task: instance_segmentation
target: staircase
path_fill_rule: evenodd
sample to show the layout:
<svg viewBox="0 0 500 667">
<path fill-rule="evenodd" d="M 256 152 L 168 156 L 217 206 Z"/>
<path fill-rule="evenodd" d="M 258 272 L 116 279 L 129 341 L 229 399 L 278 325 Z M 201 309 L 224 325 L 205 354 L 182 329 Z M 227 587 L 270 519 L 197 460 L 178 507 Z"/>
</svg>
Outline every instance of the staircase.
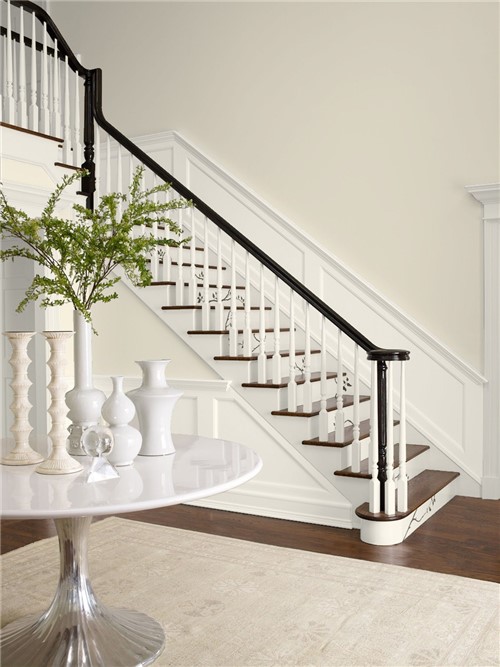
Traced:
<svg viewBox="0 0 500 667">
<path fill-rule="evenodd" d="M 193 200 L 194 209 L 178 211 L 178 224 L 190 239 L 188 245 L 158 252 L 149 257 L 153 284 L 142 291 L 129 286 L 164 322 L 222 377 L 231 380 L 236 391 L 353 505 L 363 541 L 383 545 L 398 544 L 455 495 L 457 471 L 427 469 L 426 458 L 431 448 L 406 421 L 406 367 L 411 353 L 401 349 L 386 349 L 372 342 L 273 259 L 272 249 L 264 251 L 234 227 L 115 128 L 103 117 L 101 101 L 101 71 L 83 68 L 45 11 L 27 0 L 2 0 L 2 40 L 6 55 L 2 99 L 2 126 L 20 133 L 58 137 L 62 167 L 81 164 L 91 174 L 83 179 L 81 191 L 90 209 L 104 192 L 125 191 L 130 175 L 138 164 L 145 166 L 145 187 L 164 181 L 172 184 L 172 196 Z M 169 232 L 155 224 L 153 234 L 164 238 Z"/>
</svg>

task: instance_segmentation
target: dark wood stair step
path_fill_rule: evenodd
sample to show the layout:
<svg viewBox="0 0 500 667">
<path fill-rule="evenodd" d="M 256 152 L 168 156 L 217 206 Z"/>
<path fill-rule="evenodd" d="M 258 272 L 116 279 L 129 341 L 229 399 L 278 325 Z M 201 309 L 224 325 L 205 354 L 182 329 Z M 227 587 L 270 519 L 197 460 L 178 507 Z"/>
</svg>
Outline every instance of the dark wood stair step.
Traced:
<svg viewBox="0 0 500 667">
<path fill-rule="evenodd" d="M 233 356 L 225 355 L 219 356 L 215 356 L 213 360 L 222 361 L 243 361 L 245 362 L 258 360 L 258 354 L 248 356 L 241 355 Z M 286 358 L 290 356 L 290 352 L 287 350 L 280 350 L 280 357 Z M 305 350 L 296 350 L 295 353 L 296 356 L 301 356 L 305 354 Z M 266 359 L 272 359 L 275 353 L 271 352 L 266 354 Z M 320 354 L 322 350 L 317 349 L 309 351 L 312 354 Z"/>
<path fill-rule="evenodd" d="M 334 447 L 341 448 L 350 445 L 354 441 L 353 430 L 353 425 L 345 427 L 344 432 L 344 441 L 337 441 L 335 432 L 328 433 L 328 440 L 320 440 L 319 437 L 303 440 L 301 444 L 306 445 L 315 446 Z M 370 419 L 360 421 L 360 431 L 359 440 L 363 439 L 370 436 Z M 399 424 L 399 420 L 394 420 L 394 424 L 395 426 Z"/>
<path fill-rule="evenodd" d="M 64 139 L 25 128 L 15 125 L 10 124 L 0 120 L 0 126 L 1 126 L 31 135 L 40 137 L 57 142 L 60 144 L 64 144 Z"/>
<path fill-rule="evenodd" d="M 162 306 L 161 309 L 164 310 L 201 310 L 203 305 L 198 304 L 196 305 L 168 306 Z M 260 306 L 251 306 L 250 309 L 252 311 L 256 311 L 260 310 Z M 245 311 L 245 306 L 239 306 L 235 309 L 238 311 Z M 263 309 L 267 311 L 272 311 L 272 306 L 267 306 Z M 228 306 L 224 306 L 224 311 L 230 311 L 232 307 Z M 215 310 L 216 306 L 211 304 L 210 309 Z"/>
<path fill-rule="evenodd" d="M 459 476 L 460 473 L 454 472 L 435 470 L 425 470 L 415 477 L 409 480 L 408 489 L 408 510 L 405 512 L 397 512 L 393 515 L 387 515 L 383 513 L 371 513 L 369 510 L 369 503 L 365 503 L 359 506 L 356 510 L 356 515 L 362 519 L 376 521 L 391 521 L 401 519 L 411 514 L 424 503 L 429 500 Z"/>
<path fill-rule="evenodd" d="M 242 387 L 257 388 L 269 388 L 278 389 L 287 387 L 289 382 L 289 377 L 284 377 L 280 383 L 273 383 L 271 379 L 264 383 L 255 382 L 251 383 L 242 383 Z M 321 372 L 312 372 L 310 377 L 311 382 L 317 382 L 321 380 Z M 301 385 L 305 383 L 305 376 L 302 374 L 295 376 L 296 385 Z M 326 379 L 333 379 L 337 377 L 337 372 L 328 372 L 326 375 Z"/>
<path fill-rule="evenodd" d="M 176 281 L 152 281 L 149 286 L 159 286 L 163 285 L 174 286 L 177 284 Z M 231 289 L 231 285 L 221 285 L 222 289 L 229 290 Z M 234 287 L 238 290 L 244 290 L 246 286 L 238 285 Z M 218 286 L 214 284 L 209 284 L 209 289 L 217 289 Z M 196 286 L 199 288 L 203 288 L 204 287 L 203 283 L 198 283 Z M 189 287 L 189 282 L 184 282 L 184 287 Z"/>
<path fill-rule="evenodd" d="M 206 330 L 208 331 L 200 330 L 189 330 L 186 334 L 193 335 L 225 335 L 229 334 L 229 330 Z M 260 328 L 254 328 L 250 331 L 254 334 L 260 333 Z M 266 328 L 264 333 L 273 333 L 275 330 L 272 328 Z M 289 332 L 291 328 L 280 328 L 279 332 Z M 243 334 L 244 330 L 239 328 L 237 334 Z"/>
<path fill-rule="evenodd" d="M 203 263 L 197 263 L 193 265 L 197 268 L 205 268 Z M 191 267 L 193 263 L 187 262 L 183 262 L 182 265 L 184 267 Z M 219 268 L 215 265 L 209 265 L 207 269 L 216 270 Z M 172 266 L 179 266 L 179 262 L 173 261 L 171 263 Z M 223 266 L 221 266 L 221 270 L 227 270 L 227 267 Z"/>
<path fill-rule="evenodd" d="M 367 479 L 371 479 L 372 475 L 368 467 L 369 461 L 368 458 L 362 460 L 360 464 L 360 472 L 353 472 L 351 466 L 344 469 L 335 471 L 333 475 Z M 426 445 L 411 444 L 407 444 L 407 461 L 409 461 L 421 454 L 430 449 L 430 447 Z M 394 468 L 399 467 L 399 444 L 394 444 Z"/>
<path fill-rule="evenodd" d="M 321 408 L 321 401 L 315 401 L 312 405 L 312 412 L 304 412 L 304 406 L 298 406 L 296 411 L 289 411 L 286 409 L 274 411 L 271 412 L 272 415 L 279 416 L 305 417 L 307 418 L 319 415 Z M 328 413 L 337 409 L 337 402 L 335 397 L 327 399 L 327 405 L 326 407 Z M 353 406 L 353 396 L 348 394 L 344 394 L 343 399 L 343 408 Z M 370 396 L 362 395 L 359 398 L 360 402 L 364 402 L 370 400 Z"/>
<path fill-rule="evenodd" d="M 55 166 L 76 171 L 82 171 L 82 167 L 74 166 L 76 165 L 71 165 L 66 163 L 58 162 L 54 162 L 54 166 Z"/>
</svg>

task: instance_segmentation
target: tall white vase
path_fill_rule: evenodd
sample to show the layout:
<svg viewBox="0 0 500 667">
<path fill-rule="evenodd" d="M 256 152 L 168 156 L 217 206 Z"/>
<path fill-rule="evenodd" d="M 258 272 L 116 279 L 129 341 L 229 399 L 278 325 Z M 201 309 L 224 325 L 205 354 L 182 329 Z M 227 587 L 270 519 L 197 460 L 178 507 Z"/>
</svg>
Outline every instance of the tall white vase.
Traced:
<svg viewBox="0 0 500 667">
<path fill-rule="evenodd" d="M 123 390 L 123 376 L 112 376 L 113 389 L 112 393 L 102 406 L 102 416 L 106 420 L 113 435 L 114 443 L 112 451 L 108 455 L 109 462 L 116 466 L 124 466 L 131 465 L 141 449 L 142 440 L 141 433 L 135 428 L 129 425 L 136 412 L 134 404 L 126 395 Z"/>
<path fill-rule="evenodd" d="M 143 381 L 140 387 L 127 393 L 127 395 L 134 403 L 139 421 L 139 427 L 142 437 L 142 445 L 139 455 L 148 456 L 158 456 L 172 454 L 175 450 L 171 434 L 171 420 L 173 408 L 183 392 L 168 387 L 165 375 L 166 366 L 170 363 L 170 359 L 157 360 L 137 361 L 143 372 Z"/>
<path fill-rule="evenodd" d="M 14 438 L 15 446 L 6 456 L 1 459 L 1 463 L 7 465 L 29 465 L 43 462 L 43 457 L 29 446 L 29 436 L 32 430 L 28 418 L 31 407 L 28 397 L 28 393 L 31 382 L 28 377 L 27 370 L 31 362 L 27 352 L 28 343 L 36 332 L 15 332 L 11 331 L 3 333 L 11 342 L 12 354 L 9 362 L 12 368 L 13 378 L 10 385 L 13 392 L 13 400 L 10 406 L 14 419 L 13 423 L 10 429 Z"/>
<path fill-rule="evenodd" d="M 65 353 L 66 341 L 74 334 L 71 332 L 48 331 L 43 333 L 50 345 L 50 355 L 48 363 L 51 373 L 51 377 L 48 387 L 51 398 L 51 403 L 48 411 L 51 418 L 52 423 L 49 435 L 52 445 L 51 453 L 47 459 L 36 468 L 36 472 L 44 474 L 65 474 L 78 472 L 82 470 L 83 466 L 71 457 L 66 450 L 67 431 L 65 421 L 67 411 L 65 403 L 65 387 L 64 371 L 66 358 Z"/>
<path fill-rule="evenodd" d="M 81 438 L 85 428 L 97 424 L 99 420 L 102 406 L 107 397 L 103 392 L 93 387 L 92 372 L 92 328 L 90 323 L 86 321 L 80 312 L 74 311 L 73 318 L 75 335 L 74 342 L 74 367 L 75 387 L 66 394 L 66 404 L 69 409 L 68 416 L 72 423 L 68 440 L 68 450 L 71 455 L 86 455 L 81 445 Z"/>
</svg>

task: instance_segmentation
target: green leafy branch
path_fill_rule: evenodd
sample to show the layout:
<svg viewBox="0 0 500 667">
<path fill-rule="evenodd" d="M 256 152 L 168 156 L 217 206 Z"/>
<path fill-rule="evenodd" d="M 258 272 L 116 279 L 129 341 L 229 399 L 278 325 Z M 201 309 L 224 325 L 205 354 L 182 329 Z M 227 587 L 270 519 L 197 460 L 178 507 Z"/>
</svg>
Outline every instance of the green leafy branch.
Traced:
<svg viewBox="0 0 500 667">
<path fill-rule="evenodd" d="M 170 191 L 170 184 L 161 184 L 149 189 L 142 189 L 144 167 L 138 167 L 134 173 L 128 194 L 112 193 L 102 196 L 98 205 L 93 211 L 78 204 L 73 204 L 74 220 L 55 216 L 55 209 L 65 189 L 82 176 L 82 171 L 64 177 L 50 197 L 40 216 L 34 219 L 24 212 L 9 205 L 4 193 L 0 188 L 0 239 L 16 242 L 0 250 L 0 261 L 21 257 L 32 260 L 47 271 L 36 275 L 17 308 L 20 313 L 30 302 L 39 300 L 42 307 L 55 306 L 70 303 L 91 322 L 91 307 L 98 302 L 108 302 L 119 297 L 113 288 L 121 278 L 113 273 L 119 266 L 134 286 L 142 287 L 150 284 L 152 279 L 147 257 L 160 246 L 178 247 L 190 239 L 156 238 L 154 224 L 180 237 L 183 231 L 169 216 L 169 211 L 192 207 L 192 202 L 182 198 L 160 201 L 158 195 Z"/>
</svg>

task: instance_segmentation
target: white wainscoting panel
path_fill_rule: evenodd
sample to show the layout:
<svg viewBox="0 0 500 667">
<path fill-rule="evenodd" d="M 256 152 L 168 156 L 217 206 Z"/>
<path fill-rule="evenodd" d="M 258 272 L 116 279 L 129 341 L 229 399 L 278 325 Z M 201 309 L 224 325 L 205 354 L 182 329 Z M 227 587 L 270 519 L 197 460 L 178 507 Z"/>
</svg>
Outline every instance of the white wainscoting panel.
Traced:
<svg viewBox="0 0 500 667">
<path fill-rule="evenodd" d="M 200 506 L 298 521 L 349 528 L 353 526 L 351 504 L 304 459 L 298 454 L 294 448 L 262 419 L 232 388 L 227 380 L 204 381 L 168 379 L 169 385 L 184 392 L 173 413 L 172 429 L 174 433 L 195 434 L 237 441 L 257 451 L 264 461 L 263 469 L 255 479 L 236 489 L 195 503 Z M 108 395 L 111 391 L 111 379 L 101 376 L 94 376 L 95 385 Z M 126 392 L 140 384 L 140 379 L 127 377 L 124 383 Z"/>
</svg>

